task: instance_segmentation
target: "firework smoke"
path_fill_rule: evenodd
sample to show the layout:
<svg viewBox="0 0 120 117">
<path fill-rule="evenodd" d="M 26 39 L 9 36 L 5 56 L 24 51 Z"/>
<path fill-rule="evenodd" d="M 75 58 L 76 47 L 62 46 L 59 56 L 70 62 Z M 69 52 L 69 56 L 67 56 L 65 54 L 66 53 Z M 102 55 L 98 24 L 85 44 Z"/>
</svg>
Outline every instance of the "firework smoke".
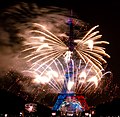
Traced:
<svg viewBox="0 0 120 117">
<path fill-rule="evenodd" d="M 40 29 L 36 25 L 42 24 L 49 31 L 53 33 L 56 37 L 60 38 L 62 42 L 66 45 L 69 37 L 69 28 L 67 22 L 69 18 L 70 14 L 68 10 L 55 7 L 50 7 L 42 8 L 35 4 L 20 3 L 20 4 L 11 7 L 7 9 L 1 14 L 0 18 L 2 23 L 1 26 L 0 45 L 1 43 L 0 50 L 0 59 L 1 63 L 0 70 L 2 73 L 1 77 L 5 75 L 6 78 L 11 79 L 11 83 L 10 83 L 6 86 L 5 84 L 4 87 L 5 88 L 12 92 L 22 96 L 26 99 L 28 99 L 30 93 L 33 98 L 34 101 L 38 101 L 39 102 L 43 101 L 42 98 L 44 99 L 48 94 L 54 93 L 50 90 L 50 86 L 54 84 L 53 88 L 55 89 L 59 87 L 61 89 L 64 78 L 63 77 L 59 79 L 61 81 L 57 81 L 58 79 L 58 74 L 55 76 L 52 75 L 50 78 L 43 82 L 39 84 L 39 82 L 41 82 L 41 79 L 34 79 L 35 74 L 37 76 L 36 72 L 32 73 L 32 76 L 31 74 L 27 74 L 24 72 L 20 72 L 24 70 L 29 70 L 30 72 L 29 68 L 31 67 L 31 63 L 30 62 L 26 63 L 26 60 L 21 57 L 17 57 L 23 55 L 19 55 L 21 51 L 25 49 L 23 45 L 26 44 L 23 42 L 31 42 L 32 39 L 28 38 L 32 35 L 28 35 L 28 31 Z M 77 40 L 77 37 L 81 37 L 82 40 L 82 38 L 87 32 L 90 28 L 88 24 L 80 20 L 76 19 L 74 19 L 76 27 L 74 27 L 75 29 L 75 34 L 74 36 Z M 85 43 L 88 47 L 87 49 L 93 50 L 93 41 L 87 41 L 87 35 L 86 38 L 84 37 L 83 43 L 79 42 L 78 41 L 78 45 Z M 15 76 L 15 72 L 12 72 L 12 76 L 7 72 L 11 70 L 17 72 L 21 74 L 21 75 L 22 76 L 16 75 L 16 79 L 14 79 L 9 78 Z M 99 90 L 100 89 L 98 93 L 101 95 L 103 94 L 102 90 L 102 88 L 107 90 L 108 85 L 107 84 L 105 88 L 101 85 L 98 86 Z M 41 48 L 49 46 L 46 43 L 45 45 L 41 45 L 37 50 L 36 52 L 40 52 Z M 53 71 L 55 75 L 55 71 L 56 72 L 54 68 L 51 69 L 49 68 L 45 70 Z M 12 89 L 18 85 L 19 85 L 19 89 L 15 91 Z M 44 83 L 48 82 L 52 79 L 51 83 L 47 85 L 44 85 Z M 44 36 L 40 37 L 41 42 L 44 41 Z M 91 95 L 92 98 L 96 98 L 93 92 Z M 58 69 L 56 64 L 54 61 L 54 67 Z M 62 48 L 66 50 L 67 50 L 67 46 L 66 46 Z M 93 81 L 95 78 L 89 79 L 89 81 Z M 42 69 L 47 66 L 44 64 Z M 63 75 L 65 74 L 61 67 L 60 72 L 62 69 L 63 73 Z M 56 77 L 55 81 L 52 77 Z M 34 32 L 32 36 L 33 36 L 36 35 Z M 88 35 L 88 37 L 91 37 L 92 35 Z M 59 60 L 56 62 L 60 64 Z M 77 48 L 75 49 L 79 49 L 79 45 Z M 98 85 L 96 80 L 96 86 Z M 96 33 L 91 33 L 94 35 Z M 85 60 L 87 64 L 88 61 Z M 52 96 L 54 97 L 55 94 Z M 28 55 L 28 53 L 25 54 Z M 61 57 L 60 60 L 62 60 Z M 79 66 L 79 61 L 78 64 Z"/>
</svg>

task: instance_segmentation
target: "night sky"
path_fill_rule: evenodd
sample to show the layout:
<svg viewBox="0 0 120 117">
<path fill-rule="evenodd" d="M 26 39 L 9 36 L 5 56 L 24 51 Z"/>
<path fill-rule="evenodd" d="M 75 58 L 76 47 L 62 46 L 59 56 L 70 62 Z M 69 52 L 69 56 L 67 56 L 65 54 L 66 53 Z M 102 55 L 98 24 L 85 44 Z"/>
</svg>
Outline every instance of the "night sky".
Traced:
<svg viewBox="0 0 120 117">
<path fill-rule="evenodd" d="M 113 71 L 114 79 L 119 80 L 120 75 L 119 70 L 120 63 L 119 60 L 120 59 L 119 52 L 120 48 L 119 43 L 120 41 L 119 36 L 120 18 L 120 13 L 119 15 L 120 7 L 120 3 L 118 2 L 98 2 L 86 2 L 88 1 L 80 2 L 79 0 L 71 1 L 71 2 L 67 0 L 54 0 L 48 1 L 50 0 L 45 0 L 44 2 L 41 0 L 35 0 L 36 3 L 41 5 L 42 6 L 57 6 L 61 8 L 64 8 L 73 9 L 74 12 L 77 13 L 78 18 L 79 18 L 84 21 L 89 23 L 89 24 L 93 26 L 96 25 L 100 25 L 100 31 L 103 36 L 102 39 L 110 42 L 110 46 L 109 44 L 106 49 L 107 49 L 107 53 L 109 53 L 111 57 L 108 61 L 109 68 Z M 1 9 L 5 9 L 6 8 L 22 1 L 22 2 L 26 2 L 31 3 L 33 2 L 31 1 L 28 2 L 27 0 L 23 1 L 18 0 L 11 2 L 4 0 L 3 1 L 1 0 L 0 7 Z"/>
<path fill-rule="evenodd" d="M 83 2 L 79 2 L 82 0 L 71 0 L 71 2 L 68 0 L 27 0 L 24 1 L 20 0 L 13 0 L 12 1 L 2 0 L 0 2 L 0 11 L 2 15 L 4 11 L 11 6 L 16 5 L 14 4 L 19 4 L 19 2 L 22 2 L 33 3 L 33 1 L 37 4 L 42 7 L 51 6 L 56 6 L 61 8 L 67 8 L 68 10 L 73 9 L 74 13 L 76 13 L 77 17 L 85 22 L 89 23 L 92 26 L 99 25 L 100 32 L 103 36 L 102 37 L 103 40 L 110 42 L 110 44 L 106 46 L 106 52 L 112 57 L 109 59 L 107 59 L 108 63 L 108 65 L 107 69 L 113 72 L 112 84 L 116 84 L 115 85 L 111 86 L 110 90 L 112 90 L 112 87 L 116 86 L 117 85 L 119 87 L 116 93 L 118 92 L 120 92 L 120 73 L 119 69 L 120 63 L 120 38 L 120 3 L 118 2 L 105 2 L 107 3 L 100 1 L 102 2 L 95 1 L 97 2 L 88 2 L 87 0 Z M 17 30 L 11 30 L 10 35 L 7 34 L 9 33 L 4 33 L 7 31 L 11 29 L 12 28 L 8 28 L 12 25 L 8 25 L 8 27 L 7 28 L 6 17 L 0 15 L 0 39 L 1 37 L 0 44 L 0 50 L 1 62 L 0 73 L 1 73 L 0 77 L 4 78 L 6 73 L 2 72 L 5 70 L 6 72 L 9 68 L 9 66 L 7 64 L 8 62 L 10 66 L 15 61 L 9 62 L 9 55 L 10 57 L 12 53 L 14 56 L 13 51 L 14 51 L 15 54 L 17 52 L 14 50 L 19 50 L 21 42 L 22 41 L 18 39 L 13 41 L 13 40 L 10 39 L 15 39 L 16 37 L 15 32 Z M 21 70 L 21 66 L 25 63 L 22 63 L 22 65 L 20 65 L 21 61 L 19 63 L 19 67 Z M 118 93 L 118 95 L 116 97 L 120 98 L 120 93 Z M 2 84 L 1 82 L 0 87 L 4 88 L 3 87 Z M 19 72 L 19 69 L 16 68 L 16 72 L 18 70 Z M 10 52 L 9 49 L 9 48 L 13 48 L 13 50 L 10 49 Z M 12 44 L 16 44 L 16 46 L 15 46 Z M 8 40 L 7 38 L 9 38 L 9 42 Z M 6 64 L 2 64 L 5 62 Z M 4 57 L 1 56 L 4 55 Z M 17 78 L 14 79 L 17 80 Z M 2 30 L 4 29 L 5 31 Z M 5 19 L 5 23 L 4 21 Z"/>
</svg>

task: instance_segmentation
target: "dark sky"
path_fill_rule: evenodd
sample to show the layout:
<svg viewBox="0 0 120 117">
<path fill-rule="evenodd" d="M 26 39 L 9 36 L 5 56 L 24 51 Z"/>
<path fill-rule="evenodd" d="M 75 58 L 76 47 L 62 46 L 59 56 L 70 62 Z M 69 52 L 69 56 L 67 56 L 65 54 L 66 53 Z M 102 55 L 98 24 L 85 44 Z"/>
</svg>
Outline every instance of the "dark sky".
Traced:
<svg viewBox="0 0 120 117">
<path fill-rule="evenodd" d="M 103 36 L 102 39 L 106 41 L 110 42 L 110 44 L 106 46 L 106 52 L 112 57 L 109 59 L 107 59 L 108 63 L 108 67 L 113 73 L 113 78 L 114 82 L 118 83 L 120 87 L 120 74 L 119 70 L 120 62 L 120 41 L 120 12 L 120 3 L 118 2 L 110 2 L 106 3 L 101 1 L 102 2 L 95 1 L 97 2 L 88 2 L 87 0 L 83 2 L 80 1 L 82 0 L 71 0 L 71 3 L 70 0 L 33 0 L 15 0 L 10 1 L 4 0 L 0 0 L 0 7 L 2 13 L 3 11 L 3 10 L 8 8 L 8 7 L 13 5 L 19 2 L 28 2 L 28 1 L 32 3 L 33 1 L 43 7 L 44 6 L 55 6 L 63 8 L 73 9 L 73 11 L 77 14 L 78 18 L 79 18 L 84 21 L 89 23 L 92 26 L 99 25 L 100 27 L 100 32 Z M 4 21 L 4 19 L 1 20 Z"/>
<path fill-rule="evenodd" d="M 120 63 L 119 61 L 120 59 L 119 53 L 120 49 L 119 43 L 120 41 L 120 28 L 120 12 L 119 14 L 120 8 L 120 3 L 118 2 L 112 1 L 106 2 L 100 1 L 102 2 L 97 1 L 95 2 L 83 1 L 85 2 L 78 0 L 70 0 L 72 1 L 66 0 L 34 0 L 36 3 L 41 5 L 42 6 L 55 6 L 72 9 L 76 12 L 79 18 L 86 22 L 90 23 L 90 25 L 100 25 L 100 30 L 102 35 L 103 35 L 102 39 L 110 42 L 110 44 L 111 45 L 107 46 L 107 53 L 109 53 L 111 57 L 112 58 L 108 59 L 108 63 L 110 68 L 113 72 L 114 77 L 115 79 L 119 79 L 120 75 L 119 69 Z M 34 2 L 31 0 L 30 1 L 24 0 L 14 0 L 11 2 L 12 1 L 1 0 L 0 3 L 0 8 L 2 9 L 15 4 L 22 1 L 25 2 Z"/>
</svg>

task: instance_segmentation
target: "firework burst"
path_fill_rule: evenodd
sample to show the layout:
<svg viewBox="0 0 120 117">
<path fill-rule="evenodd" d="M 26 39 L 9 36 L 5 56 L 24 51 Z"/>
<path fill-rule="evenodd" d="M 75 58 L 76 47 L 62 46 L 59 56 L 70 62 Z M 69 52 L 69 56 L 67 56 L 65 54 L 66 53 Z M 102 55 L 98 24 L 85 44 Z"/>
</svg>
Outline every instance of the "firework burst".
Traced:
<svg viewBox="0 0 120 117">
<path fill-rule="evenodd" d="M 108 42 L 104 41 L 99 41 L 102 35 L 98 35 L 99 31 L 93 31 L 99 26 L 96 26 L 89 30 L 86 34 L 82 39 L 75 39 L 74 42 L 75 43 L 74 51 L 69 51 L 69 47 L 59 38 L 48 30 L 47 31 L 47 27 L 37 23 L 33 23 L 32 25 L 32 29 L 28 30 L 26 30 L 25 34 L 21 35 L 27 40 L 23 43 L 25 48 L 22 52 L 23 57 L 27 62 L 31 64 L 29 70 L 25 70 L 22 72 L 32 74 L 34 78 L 31 83 L 44 84 L 44 87 L 49 86 L 51 87 L 53 92 L 57 92 L 58 93 L 62 92 L 64 87 L 65 89 L 69 91 L 73 91 L 77 93 L 83 92 L 86 93 L 90 91 L 90 89 L 97 88 L 98 85 L 101 80 L 106 73 L 104 71 L 103 66 L 102 68 L 103 63 L 108 63 L 104 60 L 103 56 L 111 57 L 105 52 L 105 51 L 101 44 L 109 44 Z M 78 59 L 73 59 L 74 56 L 77 56 Z M 109 73 L 111 72 L 106 72 Z"/>
<path fill-rule="evenodd" d="M 3 13 L 1 19 L 6 19 L 4 27 L 8 32 L 11 32 L 10 36 L 11 43 L 11 47 L 14 52 L 19 52 L 21 48 L 21 45 L 23 45 L 22 51 L 19 59 L 13 59 L 13 55 L 11 58 L 15 66 L 15 71 L 17 67 L 22 66 L 22 73 L 26 76 L 25 77 L 21 77 L 17 80 L 10 86 L 9 90 L 14 92 L 15 88 L 13 87 L 17 84 L 20 84 L 21 88 L 19 95 L 22 96 L 22 92 L 26 92 L 30 94 L 36 99 L 33 100 L 39 100 L 47 94 L 54 93 L 54 94 L 62 92 L 65 87 L 68 91 L 72 91 L 78 93 L 86 93 L 89 95 L 94 93 L 98 88 L 102 89 L 101 82 L 101 78 L 103 82 L 104 78 L 108 72 L 105 72 L 103 65 L 106 61 L 104 58 L 105 56 L 110 57 L 105 51 L 103 47 L 104 44 L 110 44 L 105 41 L 100 41 L 102 35 L 99 34 L 99 31 L 97 31 L 98 25 L 90 29 L 86 22 L 73 18 L 74 26 L 73 25 L 74 33 L 73 37 L 74 41 L 74 50 L 69 52 L 69 27 L 67 23 L 68 21 L 68 10 L 59 8 L 52 7 L 40 8 L 39 5 L 35 4 L 20 3 L 19 5 L 13 6 Z M 22 62 L 18 63 L 22 57 Z M 21 69 L 16 71 L 18 72 L 21 71 Z M 87 32 L 88 28 L 90 30 Z M 26 96 L 26 98 L 30 96 Z"/>
</svg>

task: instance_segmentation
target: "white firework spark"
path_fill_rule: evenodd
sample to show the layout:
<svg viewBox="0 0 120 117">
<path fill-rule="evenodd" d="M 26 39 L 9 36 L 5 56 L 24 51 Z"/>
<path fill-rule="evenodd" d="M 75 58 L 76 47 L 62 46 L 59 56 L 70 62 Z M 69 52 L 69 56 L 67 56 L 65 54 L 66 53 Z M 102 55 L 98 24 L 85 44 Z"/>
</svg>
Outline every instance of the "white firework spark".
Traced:
<svg viewBox="0 0 120 117">
<path fill-rule="evenodd" d="M 24 44 L 25 48 L 22 52 L 23 56 L 25 54 L 24 60 L 25 58 L 31 65 L 30 69 L 25 71 L 30 72 L 35 75 L 34 76 L 33 83 L 40 83 L 45 85 L 49 85 L 52 89 L 53 91 L 58 93 L 62 92 L 64 85 L 66 85 L 68 90 L 69 91 L 73 91 L 77 93 L 81 92 L 86 92 L 94 86 L 95 86 L 95 89 L 98 85 L 98 84 L 103 76 L 103 72 L 102 74 L 103 69 L 102 64 L 106 62 L 103 57 L 104 56 L 110 57 L 105 51 L 103 47 L 99 46 L 102 44 L 109 44 L 108 42 L 104 41 L 99 41 L 102 35 L 98 35 L 99 31 L 92 32 L 99 26 L 97 26 L 93 27 L 82 39 L 76 39 L 73 41 L 77 44 L 74 49 L 77 53 L 80 60 L 79 65 L 75 62 L 79 60 L 74 60 L 71 58 L 75 55 L 76 56 L 73 52 L 69 51 L 69 49 L 65 43 L 59 38 L 49 31 L 43 26 L 37 23 L 33 23 L 32 30 L 26 31 L 24 35 L 23 35 L 26 40 Z M 72 62 L 72 70 L 73 71 L 69 70 L 69 64 L 71 60 Z M 68 79 L 66 78 L 66 74 L 68 75 Z M 71 74 L 72 71 L 72 77 Z"/>
<path fill-rule="evenodd" d="M 33 25 L 39 29 L 35 30 L 32 30 L 28 32 L 27 33 L 31 35 L 34 33 L 37 35 L 41 34 L 39 35 L 41 36 L 30 36 L 29 39 L 30 42 L 25 42 L 25 44 L 23 45 L 29 46 L 31 46 L 26 49 L 22 51 L 25 52 L 31 51 L 31 54 L 28 55 L 23 58 L 27 59 L 27 62 L 31 62 L 32 60 L 32 65 L 31 69 L 32 68 L 36 66 L 36 64 L 40 64 L 40 67 L 36 68 L 38 69 L 45 65 L 46 64 L 51 64 L 51 61 L 56 60 L 54 59 L 58 58 L 64 54 L 68 49 L 68 48 L 60 39 L 50 32 L 43 26 L 39 24 L 35 23 Z M 41 39 L 42 37 L 42 41 Z"/>
<path fill-rule="evenodd" d="M 78 40 L 74 41 L 78 44 L 77 45 L 75 48 L 76 51 L 82 60 L 86 63 L 89 61 L 94 67 L 97 72 L 102 73 L 100 72 L 102 68 L 103 69 L 102 65 L 104 64 L 102 63 L 107 63 L 105 59 L 104 60 L 103 56 L 111 57 L 103 50 L 106 49 L 100 46 L 102 44 L 109 44 L 109 42 L 105 41 L 99 41 L 99 39 L 100 39 L 102 35 L 96 35 L 100 32 L 99 31 L 91 32 L 94 30 L 98 27 L 98 25 L 89 30 L 88 33 L 80 40 Z"/>
</svg>

